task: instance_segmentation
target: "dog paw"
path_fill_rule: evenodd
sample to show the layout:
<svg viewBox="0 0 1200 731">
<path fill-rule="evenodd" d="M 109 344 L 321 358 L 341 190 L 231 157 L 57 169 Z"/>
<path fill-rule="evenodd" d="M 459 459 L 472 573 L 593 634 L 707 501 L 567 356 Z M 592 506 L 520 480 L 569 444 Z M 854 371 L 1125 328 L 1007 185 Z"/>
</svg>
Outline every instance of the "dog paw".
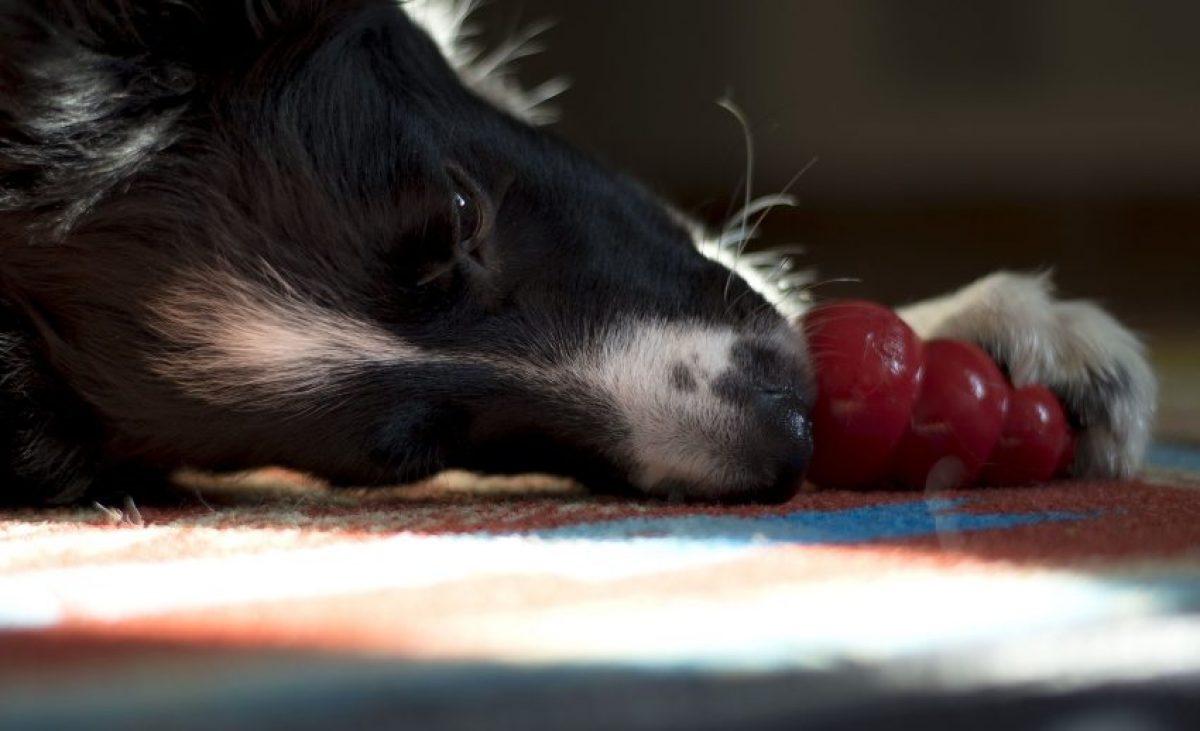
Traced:
<svg viewBox="0 0 1200 731">
<path fill-rule="evenodd" d="M 998 272 L 950 295 L 898 310 L 923 338 L 951 338 L 974 342 L 986 350 L 1007 371 L 1015 385 L 1042 384 L 1057 393 L 1079 433 L 1073 473 L 1083 477 L 1130 478 L 1140 468 L 1148 443 L 1156 405 L 1157 384 L 1138 338 L 1098 306 L 1085 301 L 1057 301 L 1048 276 Z"/>
</svg>

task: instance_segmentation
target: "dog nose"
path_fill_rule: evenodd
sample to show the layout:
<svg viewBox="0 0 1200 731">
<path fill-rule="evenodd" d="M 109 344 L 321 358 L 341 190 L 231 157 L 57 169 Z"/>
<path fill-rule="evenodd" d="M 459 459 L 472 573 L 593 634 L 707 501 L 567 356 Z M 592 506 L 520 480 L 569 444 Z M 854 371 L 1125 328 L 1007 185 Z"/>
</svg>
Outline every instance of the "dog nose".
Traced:
<svg viewBox="0 0 1200 731">
<path fill-rule="evenodd" d="M 766 477 L 761 484 L 753 486 L 750 493 L 752 499 L 762 502 L 783 502 L 795 495 L 802 483 L 812 454 L 811 423 L 807 416 L 807 402 L 793 389 L 760 387 L 755 389 L 755 401 L 759 428 L 749 451 L 759 463 L 768 467 L 764 472 Z"/>
</svg>

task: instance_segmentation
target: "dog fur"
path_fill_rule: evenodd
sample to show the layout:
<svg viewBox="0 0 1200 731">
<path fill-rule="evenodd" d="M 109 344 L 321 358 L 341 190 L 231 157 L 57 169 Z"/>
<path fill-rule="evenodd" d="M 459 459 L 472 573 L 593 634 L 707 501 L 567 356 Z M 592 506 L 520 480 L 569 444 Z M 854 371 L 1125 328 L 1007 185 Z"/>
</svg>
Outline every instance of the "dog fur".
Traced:
<svg viewBox="0 0 1200 731">
<path fill-rule="evenodd" d="M 739 225 L 711 233 L 635 183 L 606 169 L 538 126 L 554 116 L 543 103 L 562 87 L 556 80 L 530 91 L 515 84 L 505 65 L 522 54 L 521 39 L 490 51 L 472 47 L 467 27 L 471 4 L 446 0 L 245 0 L 0 2 L 0 370 L 0 500 L 50 502 L 75 501 L 137 474 L 165 474 L 182 467 L 218 470 L 276 464 L 307 470 L 341 484 L 381 484 L 417 479 L 444 468 L 555 471 L 575 475 L 598 489 L 627 489 L 668 498 L 719 500 L 780 499 L 791 494 L 811 448 L 806 415 L 812 396 L 807 353 L 793 326 L 804 309 L 803 278 L 776 254 L 741 254 L 750 217 L 778 200 L 750 201 Z M 1076 471 L 1087 476 L 1128 476 L 1139 468 L 1156 402 L 1154 380 L 1136 338 L 1092 304 L 1056 301 L 1046 277 L 999 273 L 952 295 L 903 310 L 923 337 L 954 336 L 980 343 L 1021 383 L 1046 383 L 1061 395 L 1082 429 Z"/>
</svg>

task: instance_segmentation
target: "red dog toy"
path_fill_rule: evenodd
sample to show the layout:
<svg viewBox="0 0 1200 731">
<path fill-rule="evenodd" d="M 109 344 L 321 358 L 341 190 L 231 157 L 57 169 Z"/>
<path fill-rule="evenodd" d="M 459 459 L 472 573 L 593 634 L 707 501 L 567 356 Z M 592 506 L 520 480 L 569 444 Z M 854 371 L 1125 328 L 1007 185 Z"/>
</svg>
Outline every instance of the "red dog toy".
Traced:
<svg viewBox="0 0 1200 731">
<path fill-rule="evenodd" d="M 897 482 L 916 488 L 950 489 L 977 484 L 1018 484 L 1045 481 L 1064 471 L 1072 455 L 1072 439 L 1062 407 L 1050 391 L 1038 385 L 1013 389 L 994 362 L 980 348 L 965 342 L 938 340 L 922 344 L 913 331 L 892 310 L 868 301 L 841 301 L 818 306 L 804 315 L 803 326 L 815 367 L 818 396 L 811 415 L 814 447 L 808 478 L 823 486 L 852 487 Z"/>
</svg>

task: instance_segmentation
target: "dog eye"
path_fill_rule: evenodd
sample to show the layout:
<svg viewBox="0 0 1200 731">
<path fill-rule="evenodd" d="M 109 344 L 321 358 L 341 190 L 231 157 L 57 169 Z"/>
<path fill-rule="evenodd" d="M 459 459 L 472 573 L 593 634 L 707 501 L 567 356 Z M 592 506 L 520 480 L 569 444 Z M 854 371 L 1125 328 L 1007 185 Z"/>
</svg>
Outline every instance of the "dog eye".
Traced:
<svg viewBox="0 0 1200 731">
<path fill-rule="evenodd" d="M 485 245 L 490 235 L 494 209 L 487 193 L 459 166 L 452 164 L 446 167 L 450 182 L 445 223 L 450 228 L 445 233 L 445 242 L 450 248 L 451 255 L 428 271 L 417 283 L 422 286 L 446 277 L 456 271 L 472 275 L 479 275 L 487 271 Z"/>
<path fill-rule="evenodd" d="M 484 224 L 484 213 L 478 199 L 470 192 L 455 189 L 452 194 L 452 208 L 454 219 L 454 232 L 456 248 L 463 253 L 474 253 L 478 248 L 482 239 Z"/>
<path fill-rule="evenodd" d="M 450 211 L 454 218 L 455 250 L 459 253 L 475 254 L 486 237 L 492 212 L 486 194 L 468 173 L 455 163 L 445 168 L 454 184 L 450 193 Z"/>
</svg>

